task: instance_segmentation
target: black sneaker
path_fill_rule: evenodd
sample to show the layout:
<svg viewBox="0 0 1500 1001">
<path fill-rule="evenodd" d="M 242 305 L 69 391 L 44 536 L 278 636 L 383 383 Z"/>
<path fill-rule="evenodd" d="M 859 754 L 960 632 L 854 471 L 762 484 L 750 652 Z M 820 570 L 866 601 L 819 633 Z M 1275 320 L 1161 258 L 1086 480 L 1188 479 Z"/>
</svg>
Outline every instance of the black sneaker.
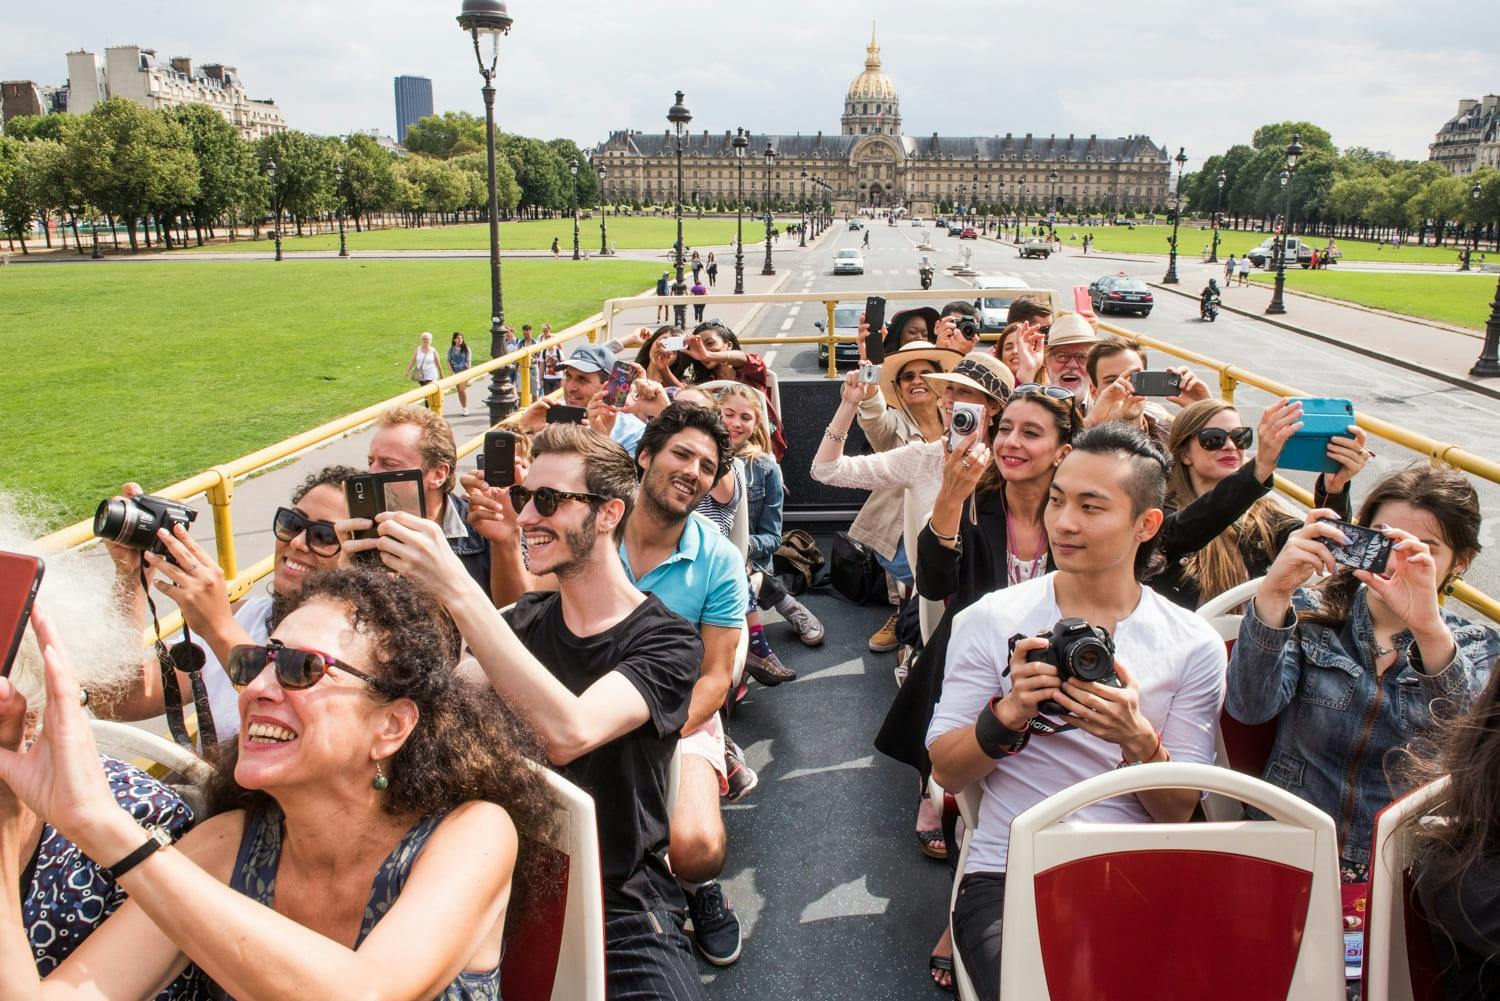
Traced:
<svg viewBox="0 0 1500 1001">
<path fill-rule="evenodd" d="M 703 885 L 688 901 L 695 943 L 698 949 L 711 964 L 722 967 L 732 965 L 740 957 L 742 946 L 740 923 L 726 900 L 722 887 L 716 880 Z"/>
</svg>

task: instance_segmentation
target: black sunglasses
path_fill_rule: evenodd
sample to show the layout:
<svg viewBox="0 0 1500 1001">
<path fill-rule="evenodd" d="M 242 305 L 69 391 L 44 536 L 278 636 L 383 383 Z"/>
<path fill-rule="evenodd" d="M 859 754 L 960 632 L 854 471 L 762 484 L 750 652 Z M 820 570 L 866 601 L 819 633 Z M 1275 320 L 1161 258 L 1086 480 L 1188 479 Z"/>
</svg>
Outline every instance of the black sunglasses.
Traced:
<svg viewBox="0 0 1500 1001">
<path fill-rule="evenodd" d="M 1253 429 L 1247 426 L 1241 426 L 1231 429 L 1205 428 L 1198 431 L 1196 437 L 1199 444 L 1208 451 L 1216 451 L 1222 449 L 1228 441 L 1232 441 L 1236 449 L 1247 449 L 1253 441 Z"/>
<path fill-rule="evenodd" d="M 268 664 L 274 665 L 276 678 L 281 688 L 289 690 L 300 690 L 312 687 L 334 667 L 357 678 L 379 690 L 380 684 L 374 677 L 322 652 L 288 647 L 273 638 L 267 645 L 239 645 L 232 647 L 225 665 L 226 672 L 234 686 L 245 688 L 260 675 Z"/>
<path fill-rule="evenodd" d="M 541 487 L 533 490 L 520 485 L 513 485 L 508 489 L 513 509 L 519 514 L 528 504 L 534 502 L 537 513 L 543 517 L 551 517 L 556 511 L 562 501 L 573 500 L 588 502 L 604 502 L 608 499 L 594 493 L 561 491 L 548 487 Z"/>
<path fill-rule="evenodd" d="M 897 383 L 906 383 L 918 381 L 925 376 L 938 373 L 938 369 L 917 370 L 913 368 L 909 368 L 902 371 L 897 377 Z"/>
<path fill-rule="evenodd" d="M 1016 387 L 1012 395 L 1017 396 L 1027 392 L 1036 393 L 1052 399 L 1063 401 L 1071 401 L 1075 399 L 1075 394 L 1071 391 L 1059 386 L 1047 385 L 1032 383 L 1028 383 Z"/>
<path fill-rule="evenodd" d="M 306 532 L 306 544 L 311 551 L 318 555 L 328 557 L 337 555 L 340 550 L 340 540 L 333 524 L 327 521 L 311 519 L 296 510 L 278 506 L 273 519 L 273 533 L 278 540 L 289 544 L 301 533 Z"/>
</svg>

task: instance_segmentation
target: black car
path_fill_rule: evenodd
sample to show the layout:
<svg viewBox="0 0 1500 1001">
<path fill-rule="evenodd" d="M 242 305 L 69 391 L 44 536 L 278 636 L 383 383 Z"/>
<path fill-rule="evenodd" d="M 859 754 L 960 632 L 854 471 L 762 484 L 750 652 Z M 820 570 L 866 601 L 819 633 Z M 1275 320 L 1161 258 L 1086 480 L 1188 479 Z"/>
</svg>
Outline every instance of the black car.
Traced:
<svg viewBox="0 0 1500 1001">
<path fill-rule="evenodd" d="M 862 307 L 839 306 L 835 308 L 834 323 L 835 333 L 839 335 L 857 334 Z M 836 365 L 841 368 L 859 365 L 859 347 L 854 341 L 836 342 L 835 349 Z M 827 342 L 823 341 L 818 343 L 818 363 L 821 369 L 827 365 Z M 822 320 L 813 322 L 820 335 L 826 332 L 826 325 Z"/>
<path fill-rule="evenodd" d="M 1150 314 L 1154 305 L 1154 298 L 1146 283 L 1123 274 L 1102 276 L 1089 286 L 1088 291 L 1095 312 L 1100 316 L 1110 312 L 1123 313 L 1134 313 L 1144 317 Z"/>
</svg>

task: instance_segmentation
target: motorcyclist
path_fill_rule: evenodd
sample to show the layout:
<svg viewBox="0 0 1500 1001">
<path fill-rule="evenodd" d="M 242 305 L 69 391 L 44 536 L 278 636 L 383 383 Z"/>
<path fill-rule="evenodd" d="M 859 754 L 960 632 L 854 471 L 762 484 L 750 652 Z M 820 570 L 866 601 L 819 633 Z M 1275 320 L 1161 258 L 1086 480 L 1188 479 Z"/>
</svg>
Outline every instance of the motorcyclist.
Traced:
<svg viewBox="0 0 1500 1001">
<path fill-rule="evenodd" d="M 1216 307 L 1220 299 L 1220 291 L 1215 278 L 1210 278 L 1207 285 L 1200 294 L 1200 317 L 1207 318 L 1211 305 Z"/>
<path fill-rule="evenodd" d="M 919 278 L 924 289 L 930 287 L 934 272 L 934 268 L 927 256 L 923 255 L 920 260 L 918 269 L 919 271 Z"/>
</svg>

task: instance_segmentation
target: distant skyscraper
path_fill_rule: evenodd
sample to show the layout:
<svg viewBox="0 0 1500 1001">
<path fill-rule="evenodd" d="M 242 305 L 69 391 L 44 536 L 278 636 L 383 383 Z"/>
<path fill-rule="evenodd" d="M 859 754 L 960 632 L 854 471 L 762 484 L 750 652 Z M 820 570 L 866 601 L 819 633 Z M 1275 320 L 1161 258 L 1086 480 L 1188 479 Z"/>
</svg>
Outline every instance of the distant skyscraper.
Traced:
<svg viewBox="0 0 1500 1001">
<path fill-rule="evenodd" d="M 397 126 L 397 141 L 404 143 L 410 125 L 422 118 L 433 114 L 433 104 L 431 80 L 423 77 L 409 76 L 397 76 L 394 82 L 394 86 Z"/>
</svg>

